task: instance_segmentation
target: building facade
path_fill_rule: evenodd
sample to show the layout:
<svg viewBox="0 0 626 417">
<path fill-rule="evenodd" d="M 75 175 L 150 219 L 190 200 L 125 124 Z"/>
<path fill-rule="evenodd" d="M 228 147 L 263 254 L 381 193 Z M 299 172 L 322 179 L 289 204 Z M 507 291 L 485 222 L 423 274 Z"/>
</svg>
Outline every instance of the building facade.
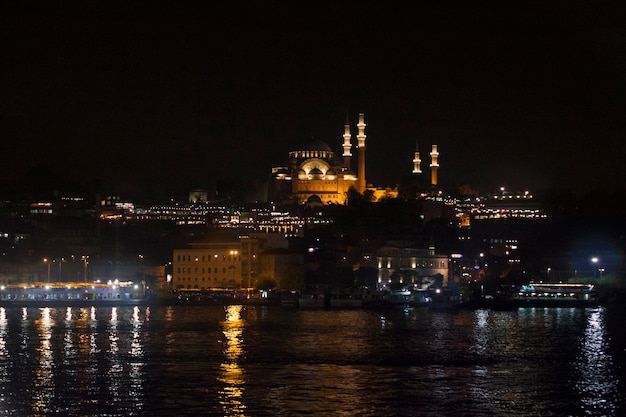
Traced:
<svg viewBox="0 0 626 417">
<path fill-rule="evenodd" d="M 259 265 L 259 274 L 262 276 L 274 281 L 277 289 L 286 290 L 299 289 L 302 279 L 304 271 L 304 256 L 300 253 L 285 249 L 271 249 L 260 254 Z"/>
<path fill-rule="evenodd" d="M 287 165 L 272 168 L 272 177 L 271 200 L 282 202 L 294 202 L 300 204 L 346 204 L 348 197 L 348 191 L 352 188 L 359 193 L 371 192 L 374 201 L 398 197 L 398 185 L 379 187 L 367 182 L 366 177 L 366 128 L 365 117 L 363 113 L 359 113 L 356 138 L 357 151 L 356 156 L 356 171 L 353 170 L 352 136 L 350 124 L 347 119 L 344 129 L 341 157 L 333 152 L 327 143 L 318 140 L 310 143 L 297 150 L 290 151 Z M 437 146 L 432 144 L 430 170 L 431 182 L 430 189 L 438 187 L 439 152 Z M 422 173 L 420 154 L 416 143 L 416 148 L 413 160 L 413 176 L 421 177 Z"/>
<path fill-rule="evenodd" d="M 343 142 L 341 159 L 324 141 L 315 141 L 306 145 L 300 150 L 294 150 L 290 152 L 287 166 L 273 168 L 272 173 L 274 186 L 273 193 L 277 199 L 291 201 L 300 204 L 345 204 L 350 187 L 363 194 L 366 186 L 365 173 L 365 144 L 366 140 L 364 114 L 360 112 L 359 117 L 357 138 L 358 144 L 358 176 L 351 168 L 352 149 L 350 125 L 347 119 L 344 127 Z"/>
<path fill-rule="evenodd" d="M 387 246 L 379 249 L 376 254 L 378 276 L 377 285 L 379 290 L 388 290 L 394 287 L 409 287 L 415 289 L 425 289 L 433 285 L 447 287 L 449 278 L 449 258 L 445 255 L 437 255 L 432 247 L 428 249 L 422 249 Z"/>
<path fill-rule="evenodd" d="M 213 288 L 226 289 L 232 289 L 253 287 L 258 259 L 258 241 L 245 236 L 238 241 L 227 242 L 193 243 L 187 248 L 173 250 L 172 280 L 172 289 L 195 289 L 204 290 Z"/>
<path fill-rule="evenodd" d="M 280 200 L 287 200 L 302 204 L 306 203 L 333 204 L 345 204 L 348 189 L 357 187 L 357 177 L 334 153 L 327 144 L 321 141 L 315 141 L 305 146 L 300 150 L 290 151 L 289 156 L 289 166 L 273 168 L 274 195 Z"/>
</svg>

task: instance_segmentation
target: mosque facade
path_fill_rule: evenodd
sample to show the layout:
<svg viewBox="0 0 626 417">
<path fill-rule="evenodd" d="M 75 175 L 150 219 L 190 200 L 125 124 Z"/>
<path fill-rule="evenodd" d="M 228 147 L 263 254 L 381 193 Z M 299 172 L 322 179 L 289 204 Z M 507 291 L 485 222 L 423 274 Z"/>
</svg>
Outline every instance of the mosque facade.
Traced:
<svg viewBox="0 0 626 417">
<path fill-rule="evenodd" d="M 361 194 L 370 191 L 374 202 L 386 198 L 396 198 L 398 194 L 398 188 L 379 188 L 367 183 L 366 178 L 365 152 L 366 148 L 365 118 L 364 113 L 360 113 L 358 119 L 356 140 L 357 144 L 357 152 L 356 156 L 357 168 L 356 173 L 352 168 L 352 135 L 349 120 L 345 122 L 341 157 L 337 155 L 326 142 L 315 140 L 297 150 L 290 151 L 288 160 L 286 165 L 272 168 L 272 187 L 271 196 L 274 201 L 302 204 L 341 204 L 346 204 L 351 189 Z M 416 148 L 413 173 L 421 173 L 419 153 Z M 438 167 L 435 155 L 431 169 L 431 173 L 436 182 L 436 171 Z M 433 152 L 437 153 L 435 145 Z"/>
<path fill-rule="evenodd" d="M 321 141 L 314 141 L 305 146 L 300 150 L 290 151 L 289 156 L 289 166 L 273 168 L 274 188 L 284 200 L 291 200 L 300 204 L 310 203 L 333 204 L 345 204 L 346 196 L 350 188 L 357 185 L 357 175 L 341 162 L 327 144 Z"/>
</svg>

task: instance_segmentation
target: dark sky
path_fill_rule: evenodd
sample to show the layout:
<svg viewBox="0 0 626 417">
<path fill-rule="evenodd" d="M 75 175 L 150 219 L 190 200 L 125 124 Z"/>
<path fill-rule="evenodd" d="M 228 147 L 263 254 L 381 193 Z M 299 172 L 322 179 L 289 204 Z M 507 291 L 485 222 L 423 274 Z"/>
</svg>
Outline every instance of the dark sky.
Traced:
<svg viewBox="0 0 626 417">
<path fill-rule="evenodd" d="M 626 29 L 623 10 L 614 2 L 581 1 L 493 2 L 442 3 L 437 6 L 420 6 L 421 2 L 362 4 L 367 2 L 312 2 L 308 9 L 289 1 L 230 2 L 227 6 L 184 7 L 170 1 L 169 8 L 148 3 L 95 1 L 27 3 L 2 12 L 0 132 L 2 139 L 2 179 L 20 178 L 36 165 L 46 165 L 80 181 L 98 177 L 106 184 L 124 184 L 127 189 L 202 186 L 217 178 L 236 176 L 267 178 L 272 167 L 284 163 L 288 152 L 314 139 L 324 140 L 339 154 L 346 114 L 354 127 L 359 111 L 367 116 L 367 180 L 378 185 L 392 185 L 411 172 L 415 143 L 419 144 L 425 169 L 431 144 L 439 145 L 440 183 L 447 185 L 473 184 L 488 192 L 501 185 L 534 190 L 550 187 L 568 188 L 579 194 L 599 188 L 625 187 Z"/>
</svg>

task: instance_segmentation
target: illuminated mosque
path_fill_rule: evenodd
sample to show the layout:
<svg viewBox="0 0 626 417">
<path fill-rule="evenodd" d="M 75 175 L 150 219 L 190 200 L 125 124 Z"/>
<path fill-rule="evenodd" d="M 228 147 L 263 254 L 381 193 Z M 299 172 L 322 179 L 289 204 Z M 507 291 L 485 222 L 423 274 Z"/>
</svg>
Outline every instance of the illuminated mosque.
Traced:
<svg viewBox="0 0 626 417">
<path fill-rule="evenodd" d="M 352 171 L 352 136 L 348 119 L 344 127 L 342 150 L 342 158 L 339 158 L 325 142 L 317 140 L 310 143 L 298 150 L 290 151 L 287 166 L 273 167 L 272 172 L 272 193 L 275 200 L 295 202 L 299 204 L 346 204 L 349 190 L 353 188 L 357 193 L 364 194 L 366 190 L 371 192 L 374 201 L 398 197 L 398 189 L 384 188 L 377 188 L 366 182 L 365 160 L 366 141 L 364 113 L 360 113 L 357 126 L 357 172 Z M 438 158 L 437 146 L 433 145 L 431 156 L 431 185 L 436 187 L 437 181 Z M 413 175 L 421 174 L 421 162 L 417 146 L 413 162 Z"/>
</svg>

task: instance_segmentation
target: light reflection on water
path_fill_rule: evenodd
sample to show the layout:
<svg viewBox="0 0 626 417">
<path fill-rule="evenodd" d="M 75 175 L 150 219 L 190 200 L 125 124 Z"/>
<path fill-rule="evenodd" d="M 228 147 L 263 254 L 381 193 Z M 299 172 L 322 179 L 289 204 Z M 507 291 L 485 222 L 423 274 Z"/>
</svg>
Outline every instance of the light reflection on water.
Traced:
<svg viewBox="0 0 626 417">
<path fill-rule="evenodd" d="M 574 384 L 579 391 L 583 409 L 586 415 L 592 416 L 601 415 L 616 415 L 616 407 L 615 400 L 620 399 L 614 395 L 619 392 L 619 381 L 614 372 L 613 358 L 609 352 L 608 340 L 604 321 L 606 312 L 604 309 L 598 309 L 587 317 L 587 326 L 580 341 L 580 354 L 576 361 L 574 369 L 578 378 Z"/>
<path fill-rule="evenodd" d="M 246 408 L 242 400 L 245 383 L 245 374 L 244 369 L 240 366 L 239 361 L 244 352 L 243 347 L 243 336 L 244 322 L 241 317 L 242 305 L 230 305 L 225 308 L 226 316 L 222 324 L 225 339 L 224 360 L 220 365 L 220 373 L 217 379 L 224 384 L 219 391 L 220 403 L 223 409 L 224 415 L 230 416 L 245 415 Z"/>
<path fill-rule="evenodd" d="M 237 416 L 346 415 L 377 416 L 384 415 L 449 416 L 619 416 L 624 414 L 624 370 L 611 352 L 624 352 L 623 339 L 610 332 L 608 322 L 622 323 L 626 316 L 610 316 L 606 309 L 521 309 L 511 312 L 484 310 L 434 313 L 422 308 L 399 311 L 304 311 L 250 306 L 159 308 L 121 307 L 114 308 L 0 309 L 0 416 L 16 415 L 121 416 L 189 416 L 208 415 Z"/>
<path fill-rule="evenodd" d="M 140 317 L 140 311 L 139 307 L 134 307 L 131 321 L 132 325 L 132 337 L 130 345 L 130 358 L 128 371 L 130 380 L 129 383 L 129 396 L 132 400 L 133 405 L 138 409 L 142 409 L 144 404 L 144 387 L 145 377 L 143 369 L 145 366 L 145 355 L 143 343 L 143 331 L 142 329 L 144 322 Z M 146 316 L 149 316 L 149 309 L 146 309 Z"/>
</svg>

